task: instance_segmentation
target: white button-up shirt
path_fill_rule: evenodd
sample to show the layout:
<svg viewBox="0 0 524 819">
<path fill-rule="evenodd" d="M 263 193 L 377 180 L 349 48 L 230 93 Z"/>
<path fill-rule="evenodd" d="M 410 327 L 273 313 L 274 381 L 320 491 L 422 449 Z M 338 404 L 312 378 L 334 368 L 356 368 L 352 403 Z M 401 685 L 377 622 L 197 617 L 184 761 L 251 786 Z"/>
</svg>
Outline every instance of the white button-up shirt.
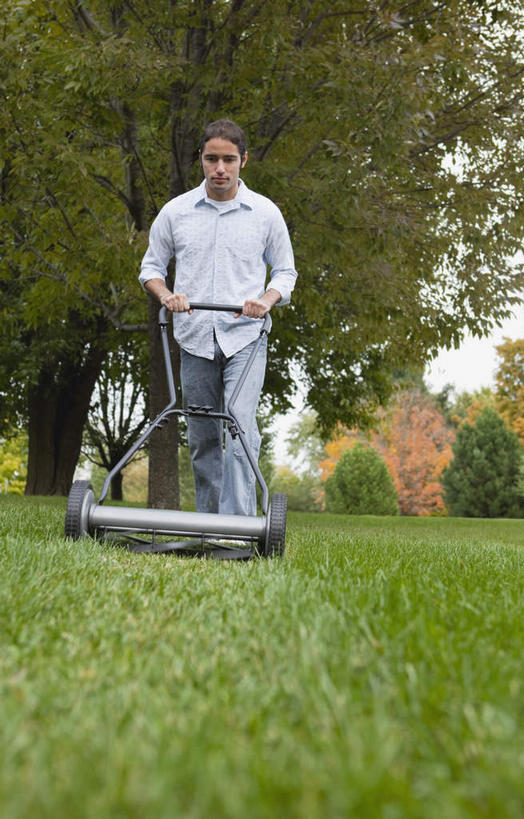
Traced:
<svg viewBox="0 0 524 819">
<path fill-rule="evenodd" d="M 268 266 L 271 278 L 266 288 L 273 288 L 281 294 L 280 305 L 288 303 L 297 277 L 289 234 L 281 212 L 271 200 L 252 191 L 240 180 L 238 193 L 233 200 L 219 202 L 206 196 L 205 179 L 200 186 L 169 201 L 161 210 L 151 226 L 148 249 L 143 259 L 139 279 L 142 285 L 153 277 L 165 279 L 169 262 L 174 256 L 176 263 L 174 291 L 186 294 L 190 302 L 242 305 L 247 298 L 259 298 L 265 293 Z M 214 333 L 223 353 L 229 357 L 257 338 L 260 331 L 260 321 L 242 316 L 235 320 L 233 313 L 196 311 L 192 314 L 174 313 L 174 334 L 180 346 L 191 354 L 210 359 L 214 357 Z"/>
</svg>

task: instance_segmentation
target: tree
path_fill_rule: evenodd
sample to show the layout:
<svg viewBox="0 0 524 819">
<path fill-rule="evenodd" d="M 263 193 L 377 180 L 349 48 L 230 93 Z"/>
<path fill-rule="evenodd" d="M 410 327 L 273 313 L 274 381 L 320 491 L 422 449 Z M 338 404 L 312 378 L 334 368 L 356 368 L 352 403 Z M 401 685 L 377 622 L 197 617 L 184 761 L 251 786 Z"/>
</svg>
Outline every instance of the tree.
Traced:
<svg viewBox="0 0 524 819">
<path fill-rule="evenodd" d="M 314 411 L 308 410 L 302 412 L 299 419 L 291 426 L 286 440 L 288 452 L 293 459 L 301 461 L 301 465 L 304 471 L 314 476 L 320 475 L 319 464 L 325 454 L 323 441 L 319 431 L 318 416 Z"/>
<path fill-rule="evenodd" d="M 518 437 L 523 448 L 524 446 L 524 339 L 513 340 L 505 339 L 503 343 L 496 348 L 500 361 L 496 374 L 496 401 L 497 409 L 509 428 L 513 430 Z"/>
<path fill-rule="evenodd" d="M 137 440 L 147 425 L 145 371 L 138 355 L 139 345 L 128 339 L 126 343 L 117 351 L 109 354 L 96 384 L 95 399 L 91 404 L 84 435 L 84 451 L 88 459 L 96 465 L 102 467 L 108 472 L 113 469 Z M 123 474 L 120 470 L 111 479 L 111 499 L 122 500 L 122 488 Z M 141 457 L 146 454 L 142 450 Z"/>
<path fill-rule="evenodd" d="M 7 0 L 2 31 L 0 177 L 4 264 L 1 289 L 17 290 L 5 302 L 18 330 L 2 348 L 9 376 L 27 398 L 31 381 L 14 354 L 20 337 L 46 328 L 57 339 L 72 310 L 88 311 L 93 319 L 85 348 L 115 349 L 110 330 L 148 325 L 151 339 L 151 413 L 162 403 L 163 366 L 156 347 L 158 306 L 140 299 L 134 278 L 151 220 L 165 200 L 195 184 L 199 176 L 195 144 L 204 122 L 226 113 L 245 125 L 251 145 L 246 181 L 277 201 L 289 222 L 301 279 L 292 307 L 276 315 L 267 387 L 277 407 L 289 404 L 293 363 L 300 363 L 312 406 L 326 432 L 341 420 L 347 427 L 371 422 L 376 408 L 390 395 L 394 367 L 419 364 L 438 348 L 459 343 L 464 327 L 480 335 L 505 316 L 522 282 L 522 270 L 508 263 L 522 239 L 520 169 L 522 78 L 522 4 L 467 0 L 364 3 L 285 0 L 196 0 L 192 3 L 137 2 L 19 2 Z M 172 441 L 152 440 L 152 495 L 167 503 L 161 489 L 177 485 L 172 476 L 178 439 L 176 425 L 170 425 Z M 37 433 L 63 451 L 59 421 L 55 413 Z M 38 341 L 24 346 L 30 377 L 38 384 Z M 39 398 L 24 409 L 26 419 L 43 400 Z M 3 401 L 13 414 L 8 391 L 0 385 Z M 30 425 L 30 463 L 34 455 L 34 425 Z"/>
<path fill-rule="evenodd" d="M 8 5 L 3 32 L 4 57 L 0 75 L 5 101 L 0 122 L 2 138 L 0 199 L 3 229 L 3 263 L 0 274 L 0 301 L 4 318 L 0 332 L 2 347 L 0 406 L 10 423 L 22 422 L 30 435 L 26 489 L 28 494 L 67 494 L 80 451 L 83 428 L 95 384 L 107 353 L 116 343 L 113 325 L 107 318 L 111 311 L 118 316 L 112 293 L 129 264 L 129 232 L 100 196 L 94 197 L 89 172 L 71 149 L 75 136 L 70 118 L 56 97 L 59 84 L 66 85 L 47 37 L 57 39 L 61 33 L 58 17 L 41 2 L 24 8 L 14 3 Z M 121 177 L 125 172 L 117 147 L 101 151 L 94 135 L 84 157 L 97 165 L 98 172 L 121 165 Z"/>
<path fill-rule="evenodd" d="M 444 418 L 438 410 L 432 397 L 416 389 L 402 391 L 396 398 L 390 412 L 386 413 L 380 425 L 380 434 L 375 440 L 375 446 L 382 455 L 394 479 L 401 515 L 437 515 L 446 513 L 442 492 L 441 476 L 452 457 L 451 446 L 455 437 L 454 432 L 446 426 Z"/>
<path fill-rule="evenodd" d="M 25 489 L 26 494 L 44 495 L 53 494 L 63 495 L 68 493 L 81 448 L 82 431 L 87 415 L 94 386 L 101 370 L 107 351 L 108 340 L 102 327 L 97 342 L 93 338 L 92 324 L 98 327 L 98 321 L 70 311 L 66 322 L 72 322 L 75 329 L 71 333 L 65 327 L 61 336 L 55 337 L 58 328 L 41 327 L 24 335 L 24 354 L 29 344 L 33 349 L 33 355 L 21 360 L 18 366 L 26 371 L 25 396 L 28 439 L 27 479 Z M 7 383 L 8 402 L 19 401 L 20 391 L 17 375 L 21 370 L 17 367 Z M 32 372 L 31 365 L 38 361 L 38 366 Z"/>
<path fill-rule="evenodd" d="M 517 435 L 508 429 L 502 418 L 492 410 L 486 407 L 478 417 L 475 425 L 464 423 L 457 433 L 456 441 L 453 447 L 454 458 L 444 472 L 443 477 L 446 499 L 452 515 L 470 517 L 520 517 L 519 498 L 520 447 Z"/>
<path fill-rule="evenodd" d="M 449 410 L 449 421 L 454 427 L 459 428 L 466 422 L 471 425 L 475 424 L 477 417 L 487 408 L 496 411 L 496 398 L 494 392 L 488 387 L 483 387 L 470 393 L 466 391 L 459 393 L 455 398 Z"/>
<path fill-rule="evenodd" d="M 258 465 L 262 475 L 268 487 L 271 486 L 275 474 L 274 455 L 274 439 L 271 430 L 272 415 L 270 406 L 268 401 L 263 398 L 258 408 L 257 415 L 257 424 L 261 437 Z M 257 483 L 257 495 L 260 496 L 260 490 Z M 191 472 L 189 458 L 188 460 L 188 467 Z"/>
<path fill-rule="evenodd" d="M 417 388 L 400 390 L 389 406 L 379 412 L 375 429 L 365 435 L 362 431 L 340 428 L 335 436 L 325 447 L 326 457 L 320 463 L 323 479 L 328 478 L 333 472 L 341 456 L 358 441 L 366 442 L 382 456 L 393 478 L 401 515 L 437 515 L 446 513 L 442 492 L 441 475 L 452 456 L 451 444 L 454 440 L 454 432 L 446 424 L 444 418 L 437 408 L 433 397 Z"/>
<path fill-rule="evenodd" d="M 332 475 L 325 482 L 326 511 L 340 513 L 353 514 L 398 515 L 397 497 L 392 478 L 382 458 L 374 449 L 358 442 L 352 449 L 346 451 L 339 460 Z"/>
<path fill-rule="evenodd" d="M 271 491 L 277 493 L 283 493 L 287 495 L 288 501 L 288 509 L 292 511 L 317 512 L 321 510 L 321 488 L 319 478 L 308 472 L 298 475 L 288 466 L 280 466 L 276 468 L 274 477 L 271 484 Z"/>
<path fill-rule="evenodd" d="M 134 503 L 146 503 L 148 498 L 148 457 L 135 460 L 125 469 L 123 476 L 123 495 L 125 500 Z M 180 500 L 179 508 L 185 511 L 195 510 L 195 490 L 189 451 L 187 445 L 181 445 L 179 449 Z"/>
</svg>

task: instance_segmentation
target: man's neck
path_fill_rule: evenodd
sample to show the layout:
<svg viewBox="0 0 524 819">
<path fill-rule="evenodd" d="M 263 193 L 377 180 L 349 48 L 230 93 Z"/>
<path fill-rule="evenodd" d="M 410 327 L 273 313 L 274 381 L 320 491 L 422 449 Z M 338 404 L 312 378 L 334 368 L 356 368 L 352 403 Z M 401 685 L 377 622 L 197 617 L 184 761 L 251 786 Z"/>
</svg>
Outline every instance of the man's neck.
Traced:
<svg viewBox="0 0 524 819">
<path fill-rule="evenodd" d="M 206 194 L 209 199 L 220 202 L 225 202 L 230 201 L 234 199 L 238 193 L 239 189 L 239 183 L 237 183 L 236 188 L 230 191 L 226 191 L 223 195 L 218 195 L 214 192 L 210 192 L 210 191 L 206 182 Z"/>
</svg>

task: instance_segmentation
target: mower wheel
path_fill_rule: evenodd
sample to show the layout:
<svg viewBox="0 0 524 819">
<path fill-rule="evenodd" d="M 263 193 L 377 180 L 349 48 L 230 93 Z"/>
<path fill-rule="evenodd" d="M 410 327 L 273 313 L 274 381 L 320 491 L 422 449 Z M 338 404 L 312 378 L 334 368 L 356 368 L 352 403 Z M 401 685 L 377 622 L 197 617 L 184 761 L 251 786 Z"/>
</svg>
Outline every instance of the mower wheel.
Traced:
<svg viewBox="0 0 524 819">
<path fill-rule="evenodd" d="M 272 496 L 268 512 L 268 522 L 266 530 L 266 535 L 263 553 L 265 557 L 280 556 L 284 555 L 287 513 L 287 495 L 278 493 Z"/>
<path fill-rule="evenodd" d="M 90 482 L 86 480 L 78 480 L 73 483 L 69 494 L 65 520 L 65 536 L 76 540 L 82 537 L 90 534 L 89 529 L 89 513 L 91 508 L 95 502 L 94 492 Z"/>
</svg>

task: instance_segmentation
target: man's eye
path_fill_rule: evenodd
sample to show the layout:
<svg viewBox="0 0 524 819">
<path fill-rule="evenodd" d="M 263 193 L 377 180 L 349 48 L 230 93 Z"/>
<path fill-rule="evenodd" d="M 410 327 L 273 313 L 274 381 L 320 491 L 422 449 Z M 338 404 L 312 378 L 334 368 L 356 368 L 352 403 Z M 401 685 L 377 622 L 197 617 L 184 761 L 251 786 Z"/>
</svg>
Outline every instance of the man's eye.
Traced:
<svg viewBox="0 0 524 819">
<path fill-rule="evenodd" d="M 209 155 L 205 154 L 203 159 L 210 164 L 216 164 L 221 158 L 224 164 L 234 164 L 238 161 L 238 157 L 233 155 L 231 156 L 227 156 L 219 157 L 215 155 Z"/>
</svg>

